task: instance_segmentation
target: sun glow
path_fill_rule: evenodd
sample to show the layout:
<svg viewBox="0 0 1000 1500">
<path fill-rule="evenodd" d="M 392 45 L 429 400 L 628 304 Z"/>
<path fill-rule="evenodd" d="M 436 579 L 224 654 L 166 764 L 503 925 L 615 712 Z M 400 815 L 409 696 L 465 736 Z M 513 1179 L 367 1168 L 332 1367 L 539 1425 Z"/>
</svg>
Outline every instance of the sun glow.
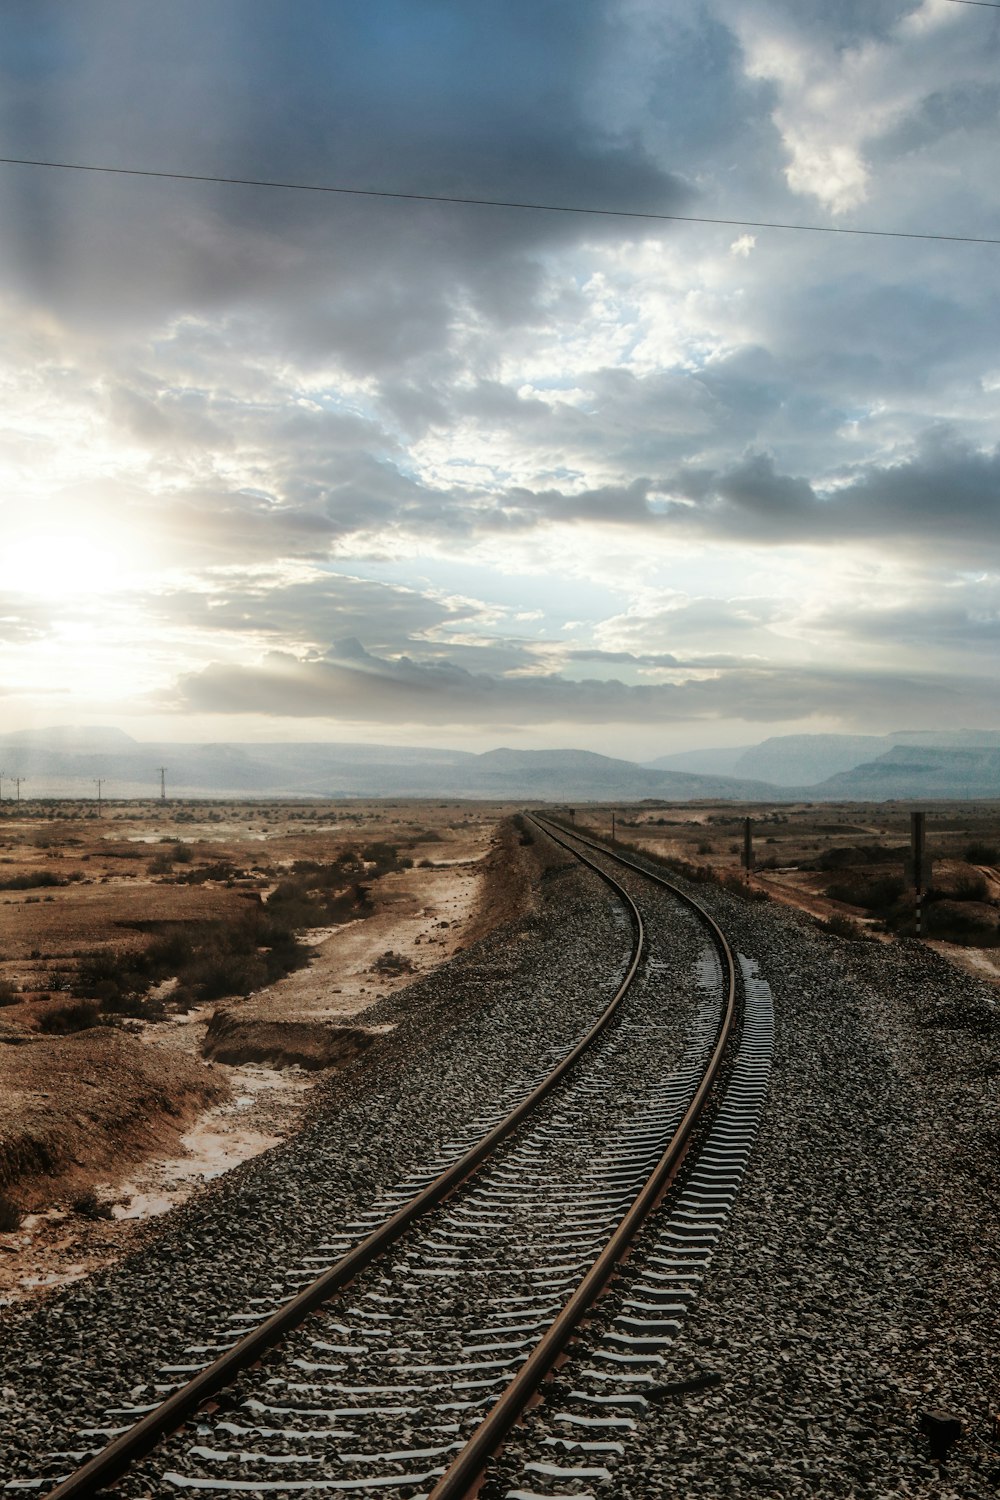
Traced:
<svg viewBox="0 0 1000 1500">
<path fill-rule="evenodd" d="M 4 543 L 0 552 L 0 589 L 44 599 L 54 600 L 108 594 L 125 585 L 123 574 L 126 562 L 119 547 L 73 531 L 47 530 L 43 532 L 27 531 Z"/>
</svg>

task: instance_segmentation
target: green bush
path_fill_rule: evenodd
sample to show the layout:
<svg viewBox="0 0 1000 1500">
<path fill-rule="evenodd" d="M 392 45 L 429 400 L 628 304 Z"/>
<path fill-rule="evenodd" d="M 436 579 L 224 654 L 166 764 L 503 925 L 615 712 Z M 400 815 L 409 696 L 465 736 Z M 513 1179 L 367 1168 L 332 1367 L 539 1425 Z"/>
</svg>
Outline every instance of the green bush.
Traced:
<svg viewBox="0 0 1000 1500">
<path fill-rule="evenodd" d="M 17 987 L 12 982 L 5 980 L 0 980 L 0 1007 L 4 1007 L 14 1005 L 20 1002 L 20 994 Z"/>
</svg>

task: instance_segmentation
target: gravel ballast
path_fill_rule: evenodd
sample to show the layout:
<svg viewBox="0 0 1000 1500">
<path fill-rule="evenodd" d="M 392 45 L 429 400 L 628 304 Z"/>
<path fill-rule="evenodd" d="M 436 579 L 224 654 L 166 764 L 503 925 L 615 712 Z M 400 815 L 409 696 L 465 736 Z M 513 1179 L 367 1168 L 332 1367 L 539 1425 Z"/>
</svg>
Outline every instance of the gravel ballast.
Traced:
<svg viewBox="0 0 1000 1500">
<path fill-rule="evenodd" d="M 709 885 L 688 888 L 712 912 L 736 948 L 756 961 L 775 998 L 776 1040 L 770 1096 L 747 1176 L 703 1287 L 676 1343 L 675 1364 L 657 1383 L 718 1376 L 718 1383 L 656 1401 L 602 1496 L 841 1496 L 869 1500 L 933 1494 L 936 1500 L 996 1495 L 1000 1473 L 993 1415 L 1000 1405 L 997 1377 L 997 1044 L 1000 1033 L 1000 996 L 917 943 L 850 942 L 827 935 L 802 913 L 738 898 Z M 962 1435 L 939 1464 L 921 1427 L 936 1410 L 954 1414 L 964 1424 Z"/>
</svg>

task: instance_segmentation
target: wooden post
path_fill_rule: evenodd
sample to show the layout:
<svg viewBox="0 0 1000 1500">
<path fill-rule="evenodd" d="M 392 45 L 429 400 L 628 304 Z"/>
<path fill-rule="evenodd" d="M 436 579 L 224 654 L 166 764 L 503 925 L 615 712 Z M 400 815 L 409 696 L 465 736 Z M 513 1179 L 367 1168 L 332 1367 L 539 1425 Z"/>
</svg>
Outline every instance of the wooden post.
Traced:
<svg viewBox="0 0 1000 1500">
<path fill-rule="evenodd" d="M 921 811 L 911 811 L 911 854 L 913 870 L 913 878 L 916 895 L 916 935 L 918 939 L 922 937 L 922 905 L 925 881 L 925 813 Z"/>
<path fill-rule="evenodd" d="M 748 817 L 744 821 L 744 839 L 743 862 L 746 874 L 746 881 L 749 885 L 753 862 L 752 819 Z"/>
</svg>

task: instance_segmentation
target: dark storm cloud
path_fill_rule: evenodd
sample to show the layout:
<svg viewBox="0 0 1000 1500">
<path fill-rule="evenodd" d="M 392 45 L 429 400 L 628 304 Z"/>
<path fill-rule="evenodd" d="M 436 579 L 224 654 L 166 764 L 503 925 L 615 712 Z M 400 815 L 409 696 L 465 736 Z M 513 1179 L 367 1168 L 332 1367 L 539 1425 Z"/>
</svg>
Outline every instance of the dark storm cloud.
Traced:
<svg viewBox="0 0 1000 1500">
<path fill-rule="evenodd" d="M 607 486 L 572 496 L 553 489 L 534 493 L 521 489 L 510 490 L 506 510 L 486 513 L 481 524 L 490 527 L 532 527 L 542 522 L 615 524 L 630 527 L 675 529 L 689 535 L 773 544 L 832 543 L 894 537 L 904 550 L 939 549 L 974 557 L 983 548 L 995 551 L 1000 545 L 1000 449 L 982 453 L 943 428 L 927 434 L 914 456 L 895 465 L 869 465 L 840 487 L 820 492 L 804 477 L 780 473 L 771 454 L 750 453 L 723 472 L 692 468 L 661 480 L 642 479 L 625 486 Z"/>
<path fill-rule="evenodd" d="M 4 9 L 17 50 L 0 119 L 7 154 L 441 193 L 670 210 L 685 197 L 678 182 L 627 138 L 616 139 L 595 124 L 588 99 L 613 33 L 604 0 L 578 0 L 571 27 L 556 0 L 486 0 L 472 9 L 454 0 L 414 8 L 407 0 L 329 5 L 304 0 L 292 14 L 264 0 L 185 0 L 140 11 L 112 0 L 94 0 L 82 14 L 53 0 Z M 252 306 L 259 335 L 303 353 L 331 351 L 356 368 L 383 369 L 443 345 L 455 311 L 468 299 L 501 326 L 530 316 L 545 285 L 536 252 L 578 239 L 582 225 L 571 216 L 381 204 L 261 190 L 70 176 L 6 167 L 0 189 L 16 252 L 6 275 L 63 315 L 113 326 Z M 617 233 L 616 225 L 587 223 L 590 238 Z"/>
<path fill-rule="evenodd" d="M 974 555 L 981 548 L 996 549 L 1000 544 L 1000 449 L 984 454 L 945 431 L 928 433 L 916 455 L 895 465 L 870 465 L 850 482 L 821 496 L 806 479 L 779 473 L 768 455 L 753 454 L 726 472 L 710 479 L 697 475 L 689 491 L 699 502 L 694 523 L 727 535 L 763 541 L 822 542 L 893 538 L 905 550 L 939 549 Z"/>
<path fill-rule="evenodd" d="M 572 492 L 556 488 L 436 488 L 404 472 L 395 443 L 373 426 L 293 410 L 287 417 L 240 415 L 232 429 L 248 466 L 259 465 L 266 487 L 228 487 L 220 483 L 178 483 L 151 502 L 137 490 L 119 486 L 122 521 L 134 516 L 165 547 L 199 566 L 264 562 L 284 557 L 319 560 L 355 539 L 396 538 L 399 545 L 457 545 L 478 539 L 500 541 L 546 527 L 610 527 L 697 539 L 769 545 L 819 545 L 891 539 L 905 553 L 938 552 L 974 564 L 981 551 L 992 555 L 1000 546 L 1000 449 L 983 452 L 942 425 L 925 434 L 910 457 L 893 464 L 859 464 L 836 483 L 820 487 L 801 474 L 782 473 L 771 453 L 749 451 L 724 469 L 688 466 L 657 478 L 643 477 Z M 258 428 L 252 449 L 244 445 L 251 426 Z M 286 429 L 283 441 L 272 438 L 277 426 Z M 188 412 L 188 418 L 197 424 L 206 419 Z M 360 444 L 370 438 L 373 452 Z"/>
<path fill-rule="evenodd" d="M 817 713 L 883 723 L 915 711 L 966 712 L 982 684 L 924 675 L 917 679 L 897 673 L 801 669 L 747 668 L 674 683 L 633 686 L 614 680 L 571 681 L 556 674 L 506 677 L 469 672 L 449 661 L 421 665 L 406 656 L 388 661 L 366 651 L 356 642 L 347 642 L 335 656 L 302 659 L 286 652 L 271 652 L 258 666 L 242 667 L 215 663 L 180 680 L 175 708 L 223 714 L 257 714 L 426 725 L 512 723 L 527 725 L 575 721 L 581 724 L 663 722 L 737 717 L 761 723 L 787 721 Z"/>
</svg>

